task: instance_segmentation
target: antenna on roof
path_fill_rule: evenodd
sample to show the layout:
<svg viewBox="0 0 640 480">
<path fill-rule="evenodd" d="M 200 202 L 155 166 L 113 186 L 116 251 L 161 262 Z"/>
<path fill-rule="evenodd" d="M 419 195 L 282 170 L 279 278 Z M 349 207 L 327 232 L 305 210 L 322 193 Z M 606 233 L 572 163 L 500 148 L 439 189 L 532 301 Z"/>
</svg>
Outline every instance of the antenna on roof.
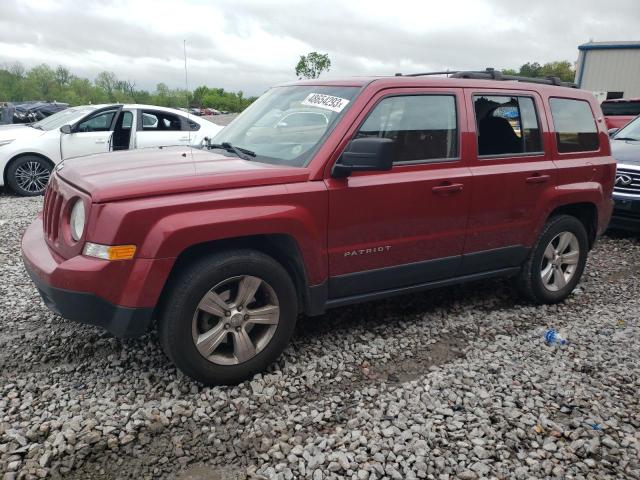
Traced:
<svg viewBox="0 0 640 480">
<path fill-rule="evenodd" d="M 191 123 L 190 119 L 189 96 L 189 92 L 188 75 L 187 64 L 186 41 L 187 40 L 183 40 L 184 61 L 185 77 L 185 90 L 186 104 L 188 124 L 188 133 L 189 145 L 191 148 Z"/>
</svg>

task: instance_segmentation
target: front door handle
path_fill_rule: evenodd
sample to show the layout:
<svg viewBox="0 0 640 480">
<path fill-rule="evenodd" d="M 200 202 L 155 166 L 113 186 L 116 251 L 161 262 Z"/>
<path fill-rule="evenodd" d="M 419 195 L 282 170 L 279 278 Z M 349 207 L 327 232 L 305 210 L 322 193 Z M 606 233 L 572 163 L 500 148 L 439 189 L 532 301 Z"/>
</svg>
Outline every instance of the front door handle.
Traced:
<svg viewBox="0 0 640 480">
<path fill-rule="evenodd" d="M 455 193 L 459 192 L 463 190 L 463 184 L 459 183 L 445 183 L 440 185 L 432 187 L 432 192 L 436 194 L 444 194 Z"/>
<path fill-rule="evenodd" d="M 179 141 L 189 141 L 189 137 L 187 136 L 179 138 Z"/>
<path fill-rule="evenodd" d="M 550 175 L 546 175 L 534 174 L 533 176 L 529 177 L 526 178 L 526 183 L 534 184 L 543 183 L 547 182 L 550 178 Z"/>
<path fill-rule="evenodd" d="M 97 144 L 101 144 L 106 143 L 107 139 L 105 138 L 103 139 L 99 139 L 95 140 L 96 145 Z"/>
</svg>

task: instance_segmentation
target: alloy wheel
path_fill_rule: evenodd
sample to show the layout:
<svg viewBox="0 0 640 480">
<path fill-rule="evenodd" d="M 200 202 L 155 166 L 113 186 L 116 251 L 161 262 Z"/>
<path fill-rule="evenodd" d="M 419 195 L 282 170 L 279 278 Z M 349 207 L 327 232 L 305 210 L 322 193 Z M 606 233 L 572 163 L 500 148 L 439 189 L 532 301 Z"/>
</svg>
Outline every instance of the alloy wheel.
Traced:
<svg viewBox="0 0 640 480">
<path fill-rule="evenodd" d="M 18 186 L 25 191 L 33 194 L 40 193 L 44 191 L 48 182 L 50 174 L 49 170 L 39 162 L 35 161 L 28 161 L 18 166 L 15 171 L 15 179 Z"/>
<path fill-rule="evenodd" d="M 580 248 L 578 239 L 573 233 L 565 231 L 555 236 L 547 246 L 545 250 L 541 261 L 540 274 L 543 286 L 550 291 L 558 291 L 565 287 L 572 279 L 576 271 L 580 256 Z"/>
<path fill-rule="evenodd" d="M 219 283 L 206 293 L 200 301 L 193 316 L 192 335 L 194 343 L 200 354 L 210 362 L 221 365 L 234 365 L 246 362 L 261 352 L 269 343 L 276 331 L 280 318 L 280 311 L 278 299 L 272 287 L 265 281 L 257 277 L 245 275 L 230 278 Z"/>
</svg>

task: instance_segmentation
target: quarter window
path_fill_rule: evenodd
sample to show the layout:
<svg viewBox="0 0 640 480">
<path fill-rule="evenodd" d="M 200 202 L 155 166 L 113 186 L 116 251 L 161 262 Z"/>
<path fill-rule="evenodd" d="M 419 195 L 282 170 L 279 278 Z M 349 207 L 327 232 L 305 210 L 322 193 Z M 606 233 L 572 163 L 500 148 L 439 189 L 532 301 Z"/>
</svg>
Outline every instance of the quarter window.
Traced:
<svg viewBox="0 0 640 480">
<path fill-rule="evenodd" d="M 356 138 L 370 137 L 387 138 L 394 140 L 394 163 L 454 158 L 458 157 L 458 132 L 455 97 L 451 95 L 412 95 L 388 97 L 378 103 L 361 127 Z"/>
<path fill-rule="evenodd" d="M 478 152 L 479 156 L 536 153 L 542 151 L 540 128 L 533 99 L 529 97 L 509 96 L 495 96 L 475 95 L 474 100 L 474 106 L 476 118 L 476 126 L 478 141 Z"/>
<path fill-rule="evenodd" d="M 598 150 L 599 146 L 599 141 L 597 127 L 589 103 L 583 100 L 552 98 L 549 100 L 556 136 L 558 151 L 562 153 L 590 151 Z"/>
</svg>

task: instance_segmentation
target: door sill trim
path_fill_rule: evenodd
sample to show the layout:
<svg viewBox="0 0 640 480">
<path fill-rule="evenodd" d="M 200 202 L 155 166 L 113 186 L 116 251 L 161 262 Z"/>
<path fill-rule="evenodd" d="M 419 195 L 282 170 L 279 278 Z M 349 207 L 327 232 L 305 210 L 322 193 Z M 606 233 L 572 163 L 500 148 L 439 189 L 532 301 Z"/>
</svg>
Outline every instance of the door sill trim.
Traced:
<svg viewBox="0 0 640 480">
<path fill-rule="evenodd" d="M 327 309 L 368 301 L 382 299 L 399 295 L 407 294 L 458 284 L 475 281 L 498 277 L 507 277 L 517 274 L 520 270 L 520 266 L 516 267 L 511 267 L 483 272 L 460 276 L 447 279 L 432 281 L 404 287 L 385 290 L 332 299 L 328 299 L 325 305 Z"/>
</svg>

